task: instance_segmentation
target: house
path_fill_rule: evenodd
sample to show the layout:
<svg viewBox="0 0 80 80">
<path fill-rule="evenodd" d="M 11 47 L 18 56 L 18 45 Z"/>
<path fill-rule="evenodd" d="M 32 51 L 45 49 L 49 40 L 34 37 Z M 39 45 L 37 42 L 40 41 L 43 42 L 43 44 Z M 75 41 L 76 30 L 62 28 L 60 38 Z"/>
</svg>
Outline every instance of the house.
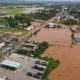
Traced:
<svg viewBox="0 0 80 80">
<path fill-rule="evenodd" d="M 29 51 L 36 51 L 38 48 L 39 47 L 35 44 L 31 43 L 27 43 L 23 45 L 22 44 L 22 49 Z"/>
<path fill-rule="evenodd" d="M 79 42 L 80 40 L 80 34 L 74 34 L 73 38 L 75 38 L 73 39 Z"/>
<path fill-rule="evenodd" d="M 64 28 L 64 26 L 60 24 L 48 23 L 47 27 L 50 28 Z"/>
<path fill-rule="evenodd" d="M 13 39 L 13 37 L 11 36 L 5 36 L 3 39 L 4 42 L 10 43 Z"/>
<path fill-rule="evenodd" d="M 79 31 L 80 31 L 80 27 L 77 27 L 76 30 Z"/>
<path fill-rule="evenodd" d="M 32 30 L 33 28 L 33 26 L 29 26 L 23 29 L 29 30 Z"/>
<path fill-rule="evenodd" d="M 54 27 L 54 23 L 48 23 L 48 27 L 50 28 Z"/>
<path fill-rule="evenodd" d="M 0 48 L 4 47 L 5 46 L 5 42 L 1 42 L 0 44 Z"/>
<path fill-rule="evenodd" d="M 77 27 L 72 27 L 71 30 L 73 31 L 77 31 L 76 28 Z"/>
<path fill-rule="evenodd" d="M 79 32 L 80 31 L 80 27 L 76 26 L 75 26 L 71 28 L 72 31 Z"/>
</svg>

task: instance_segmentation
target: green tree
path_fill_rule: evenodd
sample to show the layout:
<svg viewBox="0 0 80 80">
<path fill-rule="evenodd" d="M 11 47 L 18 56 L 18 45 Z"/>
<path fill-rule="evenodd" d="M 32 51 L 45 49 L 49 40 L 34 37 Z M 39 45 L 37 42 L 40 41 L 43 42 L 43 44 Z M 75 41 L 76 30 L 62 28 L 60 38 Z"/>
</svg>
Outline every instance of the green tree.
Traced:
<svg viewBox="0 0 80 80">
<path fill-rule="evenodd" d="M 9 27 L 16 28 L 18 25 L 18 21 L 13 18 L 14 17 L 11 17 L 7 18 L 7 19 Z"/>
<path fill-rule="evenodd" d="M 29 26 L 31 25 L 31 17 L 26 15 L 18 15 L 14 17 L 16 18 L 15 19 L 19 21 L 19 22 L 23 24 L 23 27 L 26 22 L 28 27 Z"/>
<path fill-rule="evenodd" d="M 77 24 L 77 21 L 72 19 L 66 19 L 68 20 L 64 20 L 63 23 L 63 24 L 68 25 L 73 25 Z"/>
</svg>

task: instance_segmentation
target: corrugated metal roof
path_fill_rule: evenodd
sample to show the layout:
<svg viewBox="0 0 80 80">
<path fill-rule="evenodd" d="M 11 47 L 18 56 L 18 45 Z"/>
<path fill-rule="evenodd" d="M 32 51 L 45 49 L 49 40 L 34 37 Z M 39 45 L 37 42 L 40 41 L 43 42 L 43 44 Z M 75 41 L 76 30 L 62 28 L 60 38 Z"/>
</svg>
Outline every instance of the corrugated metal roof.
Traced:
<svg viewBox="0 0 80 80">
<path fill-rule="evenodd" d="M 6 80 L 6 77 L 2 78 L 0 76 L 0 80 Z"/>
<path fill-rule="evenodd" d="M 4 60 L 2 63 L 2 65 L 8 66 L 12 67 L 17 68 L 20 66 L 20 63 L 8 60 Z"/>
</svg>

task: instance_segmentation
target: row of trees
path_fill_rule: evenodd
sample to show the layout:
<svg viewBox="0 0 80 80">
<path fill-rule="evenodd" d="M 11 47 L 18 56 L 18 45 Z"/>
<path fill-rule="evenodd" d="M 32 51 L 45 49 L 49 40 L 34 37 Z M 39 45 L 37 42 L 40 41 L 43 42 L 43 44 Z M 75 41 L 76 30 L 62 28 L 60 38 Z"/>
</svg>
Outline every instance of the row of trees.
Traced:
<svg viewBox="0 0 80 80">
<path fill-rule="evenodd" d="M 55 9 L 52 9 L 48 10 L 44 9 L 46 10 L 38 11 L 40 12 L 30 14 L 30 17 L 31 15 L 33 19 L 36 19 L 47 20 L 55 16 L 57 12 L 58 13 L 59 12 Z"/>
<path fill-rule="evenodd" d="M 68 20 L 63 20 L 62 23 L 66 25 L 75 25 L 80 23 L 76 20 L 72 19 L 66 19 Z"/>
</svg>

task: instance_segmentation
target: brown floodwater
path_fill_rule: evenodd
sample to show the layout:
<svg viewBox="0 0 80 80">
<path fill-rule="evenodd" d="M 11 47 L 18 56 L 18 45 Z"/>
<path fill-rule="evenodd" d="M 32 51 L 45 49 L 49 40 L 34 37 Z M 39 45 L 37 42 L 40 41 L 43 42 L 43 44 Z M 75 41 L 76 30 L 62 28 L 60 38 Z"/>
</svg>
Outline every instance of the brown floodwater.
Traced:
<svg viewBox="0 0 80 80">
<path fill-rule="evenodd" d="M 44 53 L 43 56 L 54 57 L 52 58 L 59 59 L 60 61 L 60 65 L 54 70 L 50 73 L 49 78 L 51 80 L 80 80 L 80 44 L 74 45 L 72 47 L 71 34 L 70 30 L 66 29 L 47 29 L 43 28 L 39 33 L 31 38 L 30 41 L 34 41 L 39 42 L 45 41 L 50 42 L 48 43 L 53 45 L 54 46 L 50 46 Z"/>
<path fill-rule="evenodd" d="M 46 41 L 50 44 L 57 46 L 66 46 L 66 47 L 71 45 L 71 32 L 67 29 L 53 29 L 49 28 L 51 29 L 43 28 L 42 28 L 40 32 L 36 35 L 31 38 L 30 40 L 32 41 L 39 42 Z"/>
</svg>

